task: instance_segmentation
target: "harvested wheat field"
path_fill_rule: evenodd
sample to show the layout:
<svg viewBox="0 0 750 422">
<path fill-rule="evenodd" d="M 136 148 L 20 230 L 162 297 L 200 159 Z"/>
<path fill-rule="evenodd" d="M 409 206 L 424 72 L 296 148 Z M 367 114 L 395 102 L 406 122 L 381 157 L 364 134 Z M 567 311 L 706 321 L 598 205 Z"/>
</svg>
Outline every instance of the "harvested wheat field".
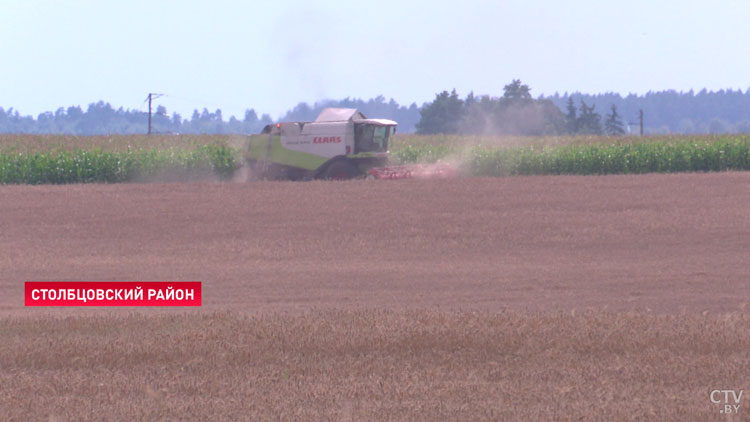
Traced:
<svg viewBox="0 0 750 422">
<path fill-rule="evenodd" d="M 36 186 L 2 186 L 0 194 L 0 420 L 557 420 L 735 420 L 709 399 L 712 389 L 750 389 L 750 316 L 747 312 L 750 252 L 750 172 L 631 176 L 533 177 L 384 182 L 290 182 Z M 27 280 L 203 280 L 204 306 L 198 309 L 23 308 L 23 284 Z M 743 402 L 739 416 L 746 420 L 750 411 Z"/>
</svg>

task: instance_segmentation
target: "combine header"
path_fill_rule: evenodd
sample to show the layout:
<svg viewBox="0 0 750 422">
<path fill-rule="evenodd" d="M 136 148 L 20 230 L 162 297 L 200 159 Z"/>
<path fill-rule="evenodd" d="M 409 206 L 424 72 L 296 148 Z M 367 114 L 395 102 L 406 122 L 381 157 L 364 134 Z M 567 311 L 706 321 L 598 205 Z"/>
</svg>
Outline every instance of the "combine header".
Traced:
<svg viewBox="0 0 750 422">
<path fill-rule="evenodd" d="M 425 179 L 432 178 L 450 178 L 456 176 L 456 169 L 445 164 L 423 165 L 418 165 L 413 165 L 394 166 L 374 167 L 367 171 L 366 179 L 392 179 L 415 178 Z"/>
<path fill-rule="evenodd" d="M 297 180 L 322 179 L 343 180 L 361 177 L 372 179 L 390 179 L 438 177 L 449 177 L 455 175 L 455 170 L 445 165 L 388 166 L 389 142 L 396 131 L 397 122 L 385 119 L 369 119 L 355 109 L 328 108 L 323 110 L 314 122 L 284 122 L 266 126 L 260 135 L 251 135 L 244 150 L 244 158 L 248 164 L 254 177 L 266 179 L 282 179 Z"/>
</svg>

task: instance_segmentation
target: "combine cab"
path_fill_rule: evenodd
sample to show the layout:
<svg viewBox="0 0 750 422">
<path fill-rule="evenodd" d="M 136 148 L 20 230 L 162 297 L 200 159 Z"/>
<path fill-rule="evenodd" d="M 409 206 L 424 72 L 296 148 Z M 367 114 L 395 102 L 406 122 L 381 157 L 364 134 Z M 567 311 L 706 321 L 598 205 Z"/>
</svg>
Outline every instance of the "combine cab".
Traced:
<svg viewBox="0 0 750 422">
<path fill-rule="evenodd" d="M 429 171 L 427 166 L 388 166 L 389 143 L 396 130 L 397 122 L 385 119 L 369 119 L 355 109 L 327 108 L 312 122 L 295 122 L 267 125 L 260 134 L 251 136 L 244 151 L 244 157 L 251 170 L 251 177 L 263 179 L 277 179 L 297 180 L 324 179 L 343 180 L 361 177 L 373 179 L 396 179 L 422 176 Z M 439 176 L 451 172 L 446 167 L 433 172 Z"/>
</svg>

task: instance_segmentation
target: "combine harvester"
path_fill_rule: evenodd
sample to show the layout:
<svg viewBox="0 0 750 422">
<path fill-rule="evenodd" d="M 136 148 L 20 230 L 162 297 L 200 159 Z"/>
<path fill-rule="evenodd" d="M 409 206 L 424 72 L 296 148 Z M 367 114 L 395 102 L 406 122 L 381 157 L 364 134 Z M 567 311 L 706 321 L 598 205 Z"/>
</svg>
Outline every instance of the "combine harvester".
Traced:
<svg viewBox="0 0 750 422">
<path fill-rule="evenodd" d="M 251 178 L 278 180 L 304 180 L 317 179 L 344 180 L 362 177 L 369 179 L 387 179 L 453 177 L 456 172 L 454 168 L 443 164 L 389 166 L 389 141 L 396 131 L 397 122 L 385 119 L 369 119 L 355 109 L 329 108 L 323 110 L 314 122 L 284 122 L 266 126 L 259 135 L 251 135 L 243 152 L 244 158 L 251 171 Z"/>
</svg>

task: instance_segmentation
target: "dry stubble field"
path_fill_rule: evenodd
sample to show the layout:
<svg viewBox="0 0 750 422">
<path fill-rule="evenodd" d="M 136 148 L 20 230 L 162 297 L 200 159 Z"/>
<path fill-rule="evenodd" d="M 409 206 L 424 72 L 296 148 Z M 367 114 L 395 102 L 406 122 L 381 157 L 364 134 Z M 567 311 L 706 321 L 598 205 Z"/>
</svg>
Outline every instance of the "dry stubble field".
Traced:
<svg viewBox="0 0 750 422">
<path fill-rule="evenodd" d="M 709 401 L 710 390 L 750 388 L 750 315 L 747 311 L 750 253 L 750 172 L 602 177 L 531 177 L 434 181 L 299 183 L 0 186 L 0 420 L 390 420 L 630 420 L 734 420 Z M 24 309 L 22 292 L 24 280 L 203 280 L 204 307 L 191 310 L 141 309 Z"/>
</svg>

